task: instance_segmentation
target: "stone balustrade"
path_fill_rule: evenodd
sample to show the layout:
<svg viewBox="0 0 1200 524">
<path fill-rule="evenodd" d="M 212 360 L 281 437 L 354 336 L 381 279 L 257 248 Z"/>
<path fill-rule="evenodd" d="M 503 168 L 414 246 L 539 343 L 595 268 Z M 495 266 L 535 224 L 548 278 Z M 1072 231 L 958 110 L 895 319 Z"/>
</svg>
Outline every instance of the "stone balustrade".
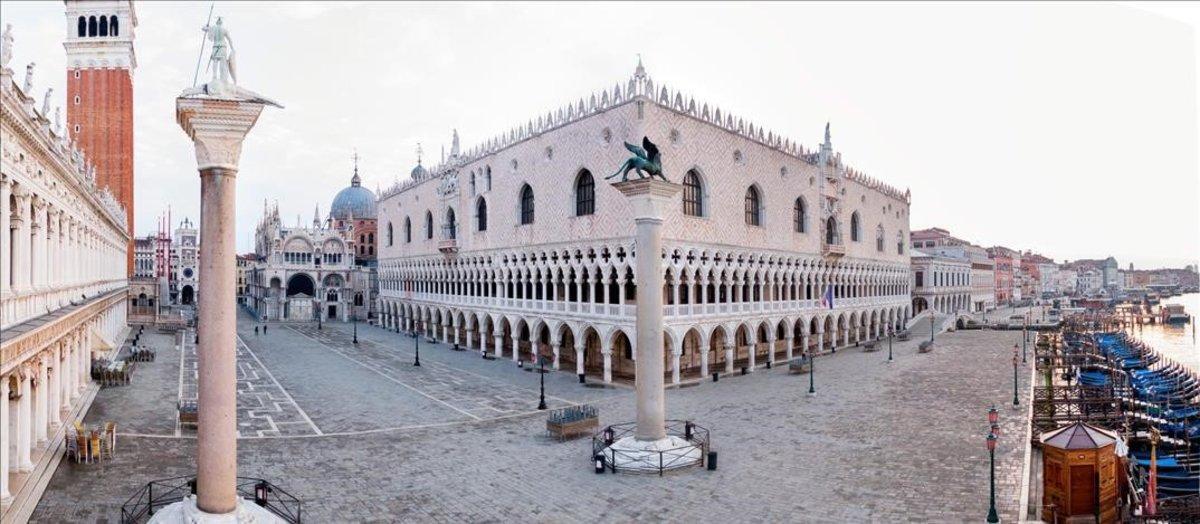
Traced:
<svg viewBox="0 0 1200 524">
<path fill-rule="evenodd" d="M 0 295 L 0 329 L 10 328 L 28 320 L 42 316 L 73 303 L 79 303 L 98 295 L 128 287 L 128 281 L 124 279 L 116 279 L 77 284 L 71 284 L 45 289 L 32 289 L 24 291 L 7 291 Z"/>
</svg>

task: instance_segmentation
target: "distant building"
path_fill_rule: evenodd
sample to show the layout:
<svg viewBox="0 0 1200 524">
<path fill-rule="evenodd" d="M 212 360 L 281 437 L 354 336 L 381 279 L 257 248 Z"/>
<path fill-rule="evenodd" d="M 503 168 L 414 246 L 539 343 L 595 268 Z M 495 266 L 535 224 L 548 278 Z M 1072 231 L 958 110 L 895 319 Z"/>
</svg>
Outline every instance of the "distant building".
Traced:
<svg viewBox="0 0 1200 524">
<path fill-rule="evenodd" d="M 134 269 L 133 276 L 136 278 L 154 278 L 156 274 L 155 264 L 156 260 L 155 254 L 156 240 L 154 234 L 149 236 L 136 238 L 134 242 Z"/>
<path fill-rule="evenodd" d="M 913 249 L 911 252 L 913 285 L 912 290 L 912 304 L 914 315 L 930 308 L 939 313 L 948 314 L 970 311 L 971 305 L 971 262 L 968 258 L 942 253 L 930 253 Z"/>
<path fill-rule="evenodd" d="M 1014 300 L 1014 268 L 1020 266 L 1014 266 L 1014 257 L 1015 251 L 1001 246 L 995 246 L 987 249 L 988 256 L 994 263 L 994 287 L 997 306 L 1011 304 Z"/>
<path fill-rule="evenodd" d="M 236 284 L 237 288 L 236 295 L 238 304 L 243 305 L 247 303 L 248 289 L 248 276 L 254 264 L 258 259 L 257 255 L 251 253 L 237 256 L 236 267 L 237 272 L 236 279 Z"/>
<path fill-rule="evenodd" d="M 198 296 L 199 274 L 198 245 L 199 247 L 198 231 L 188 218 L 184 218 L 180 225 L 175 231 L 172 257 L 174 274 L 172 275 L 171 296 L 173 304 L 187 306 L 194 305 Z"/>
<path fill-rule="evenodd" d="M 967 241 L 950 235 L 949 231 L 940 227 L 913 231 L 910 235 L 912 248 L 930 255 L 937 255 L 967 261 L 970 265 L 970 274 L 968 282 L 969 292 L 968 304 L 963 310 L 970 312 L 983 312 L 995 308 L 997 303 L 996 280 L 995 272 L 996 264 L 989 256 L 988 251 Z"/>
</svg>

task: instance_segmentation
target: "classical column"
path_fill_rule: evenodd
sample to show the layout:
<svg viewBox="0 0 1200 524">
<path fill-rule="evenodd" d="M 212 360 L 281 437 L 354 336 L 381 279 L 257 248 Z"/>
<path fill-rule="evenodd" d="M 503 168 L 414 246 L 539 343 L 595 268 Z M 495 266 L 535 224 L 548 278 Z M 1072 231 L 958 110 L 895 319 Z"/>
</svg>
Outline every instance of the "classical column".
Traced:
<svg viewBox="0 0 1200 524">
<path fill-rule="evenodd" d="M 19 187 L 13 193 L 17 207 L 12 212 L 10 218 L 10 226 L 12 245 L 12 251 L 10 264 L 12 273 L 12 290 L 18 292 L 27 291 L 30 285 L 30 245 L 31 235 L 29 230 L 31 218 L 29 211 L 30 196 L 25 189 Z"/>
<path fill-rule="evenodd" d="M 612 185 L 629 199 L 636 230 L 636 283 L 637 289 L 636 328 L 636 346 L 640 353 L 635 370 L 637 417 L 636 439 L 640 441 L 656 441 L 666 438 L 665 419 L 663 308 L 663 294 L 664 278 L 662 254 L 662 223 L 666 208 L 673 203 L 682 186 L 662 180 L 645 178 L 617 183 Z"/>
<path fill-rule="evenodd" d="M 681 380 L 681 372 L 680 368 L 681 354 L 681 348 L 672 348 L 671 356 L 672 358 L 672 384 L 679 384 Z"/>
<path fill-rule="evenodd" d="M 503 338 L 502 334 L 497 333 L 493 335 L 494 349 L 494 356 L 498 358 L 503 356 L 503 351 L 502 342 Z"/>
<path fill-rule="evenodd" d="M 701 364 L 700 362 L 701 369 L 700 373 L 702 378 L 709 373 L 709 360 L 708 356 L 710 345 L 707 343 L 702 345 L 702 347 L 698 348 L 701 354 Z"/>
<path fill-rule="evenodd" d="M 756 365 L 756 358 L 757 349 L 762 342 L 756 339 L 752 339 L 749 343 L 748 352 L 748 371 L 753 372 Z"/>
<path fill-rule="evenodd" d="M 17 434 L 15 439 L 16 451 L 14 470 L 22 472 L 30 471 L 33 465 L 31 461 L 30 453 L 32 444 L 31 439 L 31 403 L 32 393 L 30 385 L 30 372 L 27 368 L 19 377 L 19 396 L 16 430 Z"/>
<path fill-rule="evenodd" d="M 584 356 L 584 347 L 582 341 L 577 340 L 574 348 L 576 371 L 576 375 L 582 375 L 585 373 Z"/>
<path fill-rule="evenodd" d="M 553 353 L 552 368 L 554 370 L 559 370 L 560 366 L 560 355 L 561 343 L 556 342 L 551 345 L 552 353 Z"/>
<path fill-rule="evenodd" d="M 198 404 L 199 412 L 197 459 L 197 505 L 202 512 L 227 515 L 237 509 L 237 406 L 235 344 L 236 308 L 235 186 L 242 143 L 265 107 L 262 99 L 219 99 L 201 94 L 186 94 L 176 99 L 176 117 L 182 128 L 193 141 L 201 182 L 201 243 L 199 249 L 199 270 L 205 281 L 199 288 Z"/>
<path fill-rule="evenodd" d="M 611 360 L 612 354 L 611 348 L 602 348 L 603 366 L 603 379 L 604 383 L 612 383 L 612 364 Z"/>
<path fill-rule="evenodd" d="M 0 504 L 8 504 L 11 499 L 8 483 L 10 458 L 9 453 L 10 444 L 9 425 L 9 376 L 2 376 L 0 380 Z M 7 232 L 7 229 L 0 229 L 0 232 Z"/>
<path fill-rule="evenodd" d="M 0 174 L 0 245 L 0 283 L 0 296 L 6 296 L 10 290 L 10 281 L 12 273 L 11 258 L 11 212 L 10 205 L 11 181 L 8 174 Z M 2 494 L 7 496 L 7 487 L 5 483 Z M 0 472 L 5 472 L 7 468 L 0 468 Z M 7 402 L 5 395 L 3 402 Z"/>
<path fill-rule="evenodd" d="M 512 361 L 517 362 L 520 358 L 520 349 L 518 335 L 514 332 L 510 337 L 511 344 L 512 348 L 512 355 L 511 357 Z"/>
<path fill-rule="evenodd" d="M 47 431 L 48 421 L 47 411 L 48 407 L 47 369 L 45 356 L 39 356 L 37 360 L 37 369 L 36 373 L 37 381 L 36 394 L 34 408 L 34 442 L 39 445 L 46 442 L 48 435 Z"/>
</svg>

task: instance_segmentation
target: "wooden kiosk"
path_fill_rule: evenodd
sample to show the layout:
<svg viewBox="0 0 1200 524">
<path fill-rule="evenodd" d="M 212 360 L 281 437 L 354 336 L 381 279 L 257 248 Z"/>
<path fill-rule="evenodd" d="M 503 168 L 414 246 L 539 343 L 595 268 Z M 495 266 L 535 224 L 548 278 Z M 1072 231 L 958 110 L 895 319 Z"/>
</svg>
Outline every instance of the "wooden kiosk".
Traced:
<svg viewBox="0 0 1200 524">
<path fill-rule="evenodd" d="M 1077 422 L 1042 434 L 1041 439 L 1043 458 L 1043 520 L 1055 524 L 1074 522 L 1118 523 L 1118 479 L 1116 450 L 1117 434 L 1081 422 Z"/>
</svg>

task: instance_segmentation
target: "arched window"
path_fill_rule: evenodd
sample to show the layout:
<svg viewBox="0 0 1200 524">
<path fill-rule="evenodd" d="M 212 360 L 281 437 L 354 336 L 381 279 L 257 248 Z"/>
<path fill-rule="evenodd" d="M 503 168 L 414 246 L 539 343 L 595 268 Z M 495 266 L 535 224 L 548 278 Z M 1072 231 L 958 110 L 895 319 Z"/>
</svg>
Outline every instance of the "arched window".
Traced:
<svg viewBox="0 0 1200 524">
<path fill-rule="evenodd" d="M 433 238 L 433 228 L 432 215 L 430 211 L 427 211 L 425 218 L 425 232 L 427 240 Z"/>
<path fill-rule="evenodd" d="M 593 215 L 595 210 L 594 178 L 588 170 L 584 169 L 578 174 L 575 185 L 575 189 L 576 203 L 575 204 L 576 216 Z"/>
<path fill-rule="evenodd" d="M 878 252 L 884 252 L 884 230 L 882 225 L 877 226 L 876 243 L 876 247 Z"/>
<path fill-rule="evenodd" d="M 897 231 L 896 240 L 897 238 L 897 254 L 902 255 L 904 254 L 904 240 L 902 231 Z"/>
<path fill-rule="evenodd" d="M 532 224 L 534 221 L 534 195 L 530 186 L 526 183 L 522 188 L 520 194 L 520 223 L 523 225 Z"/>
<path fill-rule="evenodd" d="M 492 179 L 491 170 L 490 166 L 485 166 L 485 183 L 486 191 L 490 191 L 492 188 Z"/>
<path fill-rule="evenodd" d="M 118 25 L 118 19 L 114 14 L 110 18 L 110 36 L 119 36 Z"/>
<path fill-rule="evenodd" d="M 836 220 L 832 215 L 826 219 L 825 243 L 828 245 L 834 245 L 839 244 L 838 226 Z"/>
<path fill-rule="evenodd" d="M 108 20 L 106 16 L 101 16 L 99 20 L 99 36 L 108 36 Z"/>
<path fill-rule="evenodd" d="M 805 233 L 807 230 L 807 213 L 806 204 L 802 196 L 795 199 L 794 208 L 794 231 L 800 233 Z"/>
<path fill-rule="evenodd" d="M 860 221 L 858 211 L 852 213 L 850 226 L 851 232 L 851 241 L 857 242 L 861 240 L 860 227 Z"/>
<path fill-rule="evenodd" d="M 404 228 L 405 242 L 410 243 L 412 238 L 411 223 L 410 218 L 406 216 L 404 224 Z"/>
<path fill-rule="evenodd" d="M 756 226 L 761 226 L 761 208 L 759 192 L 753 185 L 747 189 L 745 196 L 745 221 L 747 225 Z"/>
<path fill-rule="evenodd" d="M 704 216 L 703 201 L 703 189 L 699 175 L 695 170 L 689 170 L 684 177 L 683 208 L 685 215 L 692 216 Z"/>
<path fill-rule="evenodd" d="M 375 241 L 374 237 L 374 233 L 373 232 L 368 234 L 367 245 L 372 246 L 374 245 Z"/>
<path fill-rule="evenodd" d="M 393 226 L 391 222 L 388 222 L 387 227 L 387 238 L 388 246 L 392 246 L 394 238 L 393 235 Z"/>
<path fill-rule="evenodd" d="M 88 18 L 88 35 L 89 37 L 93 36 L 97 36 L 98 27 L 97 26 L 97 21 L 94 15 Z"/>
<path fill-rule="evenodd" d="M 487 231 L 487 205 L 486 200 L 482 197 L 478 197 L 476 205 L 476 215 L 477 231 L 483 232 Z"/>
<path fill-rule="evenodd" d="M 470 178 L 470 195 L 473 196 L 476 194 L 476 175 L 473 171 Z"/>
<path fill-rule="evenodd" d="M 77 29 L 77 37 L 82 37 L 86 36 L 87 32 L 87 21 L 85 17 L 81 16 L 78 18 Z"/>
<path fill-rule="evenodd" d="M 457 227 L 456 216 L 453 208 L 448 208 L 447 211 L 444 225 L 446 238 L 450 240 L 456 239 Z"/>
</svg>

